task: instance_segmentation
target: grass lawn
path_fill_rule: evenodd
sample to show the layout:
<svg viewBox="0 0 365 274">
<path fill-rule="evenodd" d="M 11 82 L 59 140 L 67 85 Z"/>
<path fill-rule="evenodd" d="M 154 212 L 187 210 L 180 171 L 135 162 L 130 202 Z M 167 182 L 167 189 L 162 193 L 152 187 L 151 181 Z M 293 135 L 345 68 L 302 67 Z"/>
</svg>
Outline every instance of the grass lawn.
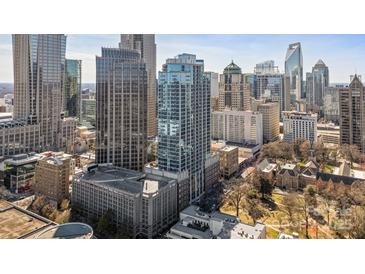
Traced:
<svg viewBox="0 0 365 274">
<path fill-rule="evenodd" d="M 252 220 L 248 214 L 241 209 L 239 215 L 239 217 L 240 221 L 246 224 L 253 224 Z M 236 212 L 235 208 L 227 205 L 223 205 L 220 209 L 220 212 L 235 216 L 236 216 Z"/>
<path fill-rule="evenodd" d="M 290 219 L 288 214 L 284 209 L 282 205 L 284 196 L 283 194 L 273 193 L 272 196 L 273 201 L 277 204 L 277 208 L 275 210 L 271 210 L 262 202 L 257 206 L 265 208 L 265 216 L 257 220 L 267 225 L 266 230 L 268 239 L 277 239 L 280 233 L 279 230 L 291 236 L 293 232 L 299 233 L 299 239 L 305 239 L 305 222 L 303 214 L 299 212 L 295 213 L 295 223 L 291 225 Z M 329 229 L 328 225 L 318 225 L 318 231 L 314 220 L 310 218 L 309 233 L 309 238 L 315 239 L 318 234 L 318 239 L 323 239 L 336 238 L 335 232 Z M 246 209 L 240 209 L 239 217 L 242 223 L 253 224 L 252 218 L 247 213 Z M 316 210 L 322 214 L 325 220 L 327 220 L 326 210 L 325 212 L 326 204 L 320 199 L 318 199 L 318 206 Z M 235 208 L 225 203 L 220 209 L 221 212 L 235 216 Z M 335 211 L 331 205 L 331 222 L 336 220 Z M 298 199 L 303 199 L 303 195 L 298 195 Z"/>
<path fill-rule="evenodd" d="M 278 239 L 280 232 L 277 231 L 271 228 L 272 227 L 267 227 L 266 230 L 266 235 L 267 239 Z"/>
<path fill-rule="evenodd" d="M 335 168 L 331 165 L 326 165 L 324 168 L 324 172 L 331 173 L 333 173 L 334 169 Z"/>
<path fill-rule="evenodd" d="M 282 204 L 283 202 L 283 195 L 278 194 L 274 193 L 272 194 L 272 198 L 276 204 Z"/>
</svg>

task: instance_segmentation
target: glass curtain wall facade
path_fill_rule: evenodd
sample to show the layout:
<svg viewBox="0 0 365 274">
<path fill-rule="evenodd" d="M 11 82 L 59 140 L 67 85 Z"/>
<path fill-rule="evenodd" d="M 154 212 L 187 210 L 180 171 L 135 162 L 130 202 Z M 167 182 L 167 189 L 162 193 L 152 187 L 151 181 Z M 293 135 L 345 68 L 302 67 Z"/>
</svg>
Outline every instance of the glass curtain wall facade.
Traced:
<svg viewBox="0 0 365 274">
<path fill-rule="evenodd" d="M 312 73 L 307 73 L 306 80 L 306 86 L 307 90 L 306 94 L 308 103 L 312 109 L 323 109 L 323 101 L 325 88 L 329 87 L 329 69 L 322 60 L 319 60 L 312 69 Z"/>
<path fill-rule="evenodd" d="M 188 171 L 190 179 L 190 201 L 197 200 L 204 192 L 204 175 L 205 161 L 210 153 L 210 84 L 209 80 L 204 73 L 204 64 L 203 60 L 197 60 L 195 55 L 187 54 L 182 54 L 174 58 L 168 59 L 159 73 L 158 82 L 158 136 L 159 140 L 158 147 L 158 168 L 162 170 L 178 173 Z"/>
<path fill-rule="evenodd" d="M 147 95 L 147 132 L 149 137 L 153 137 L 157 136 L 157 118 L 156 103 L 157 99 L 156 88 L 156 51 L 155 34 L 121 34 L 121 41 L 119 45 L 121 49 L 122 48 L 138 50 L 140 52 L 141 58 L 145 61 L 148 76 Z"/>
<path fill-rule="evenodd" d="M 288 106 L 289 104 L 294 105 L 296 101 L 298 101 L 303 98 L 305 98 L 303 87 L 303 61 L 301 45 L 300 43 L 293 43 L 295 44 L 290 44 L 286 54 L 285 61 L 285 85 L 286 101 L 290 98 L 290 102 L 288 102 L 284 105 Z"/>
<path fill-rule="evenodd" d="M 145 64 L 141 58 L 139 52 L 135 50 L 116 48 L 102 48 L 102 55 L 96 58 L 96 141 L 96 163 L 112 163 L 116 166 L 123 167 L 129 169 L 142 171 L 146 162 L 147 122 L 147 72 Z"/>
<path fill-rule="evenodd" d="M 12 36 L 13 50 L 14 80 L 14 119 L 26 119 L 30 124 L 40 124 L 40 142 L 45 150 L 58 148 L 61 136 L 59 136 L 62 127 L 63 109 L 63 96 L 65 65 L 66 36 L 61 34 L 16 34 Z"/>
<path fill-rule="evenodd" d="M 80 118 L 80 113 L 81 103 L 80 99 L 81 89 L 81 60 L 66 59 L 65 74 L 64 102 L 64 108 L 66 116 L 74 117 Z"/>
<path fill-rule="evenodd" d="M 362 84 L 360 76 L 355 75 L 352 80 L 348 88 L 340 88 L 339 91 L 340 117 L 340 144 L 346 144 L 355 145 L 359 148 L 362 153 L 365 153 L 365 123 L 364 125 L 365 117 L 365 98 L 364 94 L 365 92 L 364 85 Z"/>
</svg>

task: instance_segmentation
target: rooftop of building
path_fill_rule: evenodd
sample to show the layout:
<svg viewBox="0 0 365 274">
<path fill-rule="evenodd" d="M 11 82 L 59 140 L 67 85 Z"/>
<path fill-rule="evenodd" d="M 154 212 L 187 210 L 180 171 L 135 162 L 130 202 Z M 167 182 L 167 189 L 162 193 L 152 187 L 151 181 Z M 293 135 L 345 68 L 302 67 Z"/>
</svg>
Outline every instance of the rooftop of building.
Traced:
<svg viewBox="0 0 365 274">
<path fill-rule="evenodd" d="M 93 230 L 89 225 L 82 223 L 68 223 L 59 225 L 51 227 L 50 227 L 46 229 L 37 235 L 36 239 L 89 239 L 93 237 Z"/>
<path fill-rule="evenodd" d="M 278 237 L 278 239 L 298 239 L 299 237 L 298 233 L 294 232 L 293 231 L 292 235 L 287 234 L 283 233 L 280 233 Z"/>
<path fill-rule="evenodd" d="M 258 169 L 263 172 L 270 172 L 274 170 L 277 166 L 277 164 L 271 163 L 269 162 L 267 158 L 266 158 L 260 162 L 257 166 L 257 170 Z"/>
<path fill-rule="evenodd" d="M 0 121 L 2 121 L 4 119 L 11 119 L 13 115 L 11 112 L 0 112 Z"/>
<path fill-rule="evenodd" d="M 323 60 L 321 59 L 320 59 L 316 62 L 315 67 L 326 67 L 326 66 Z"/>
<path fill-rule="evenodd" d="M 17 166 L 31 163 L 35 162 L 39 160 L 41 156 L 42 155 L 34 153 L 31 153 L 27 154 L 20 154 L 12 156 L 12 157 L 5 160 L 4 163 L 10 165 Z"/>
<path fill-rule="evenodd" d="M 335 175 L 352 177 L 356 179 L 363 180 L 365 180 L 365 171 L 351 168 L 351 163 L 348 161 L 343 160 L 340 165 L 339 167 L 334 167 L 333 170 L 333 174 Z"/>
<path fill-rule="evenodd" d="M 0 200 L 0 239 L 34 238 L 34 237 L 46 229 L 56 226 L 56 224 L 49 220 L 31 212 L 16 206 L 15 205 L 4 200 Z"/>
<path fill-rule="evenodd" d="M 293 110 L 291 111 L 282 111 L 282 113 L 284 117 L 289 116 L 293 116 L 310 117 L 317 117 L 317 114 L 316 113 L 304 112 L 302 112 Z"/>
<path fill-rule="evenodd" d="M 296 165 L 297 164 L 292 164 L 288 163 L 281 167 L 282 169 L 293 170 L 295 169 Z"/>
<path fill-rule="evenodd" d="M 231 146 L 227 145 L 223 147 L 220 149 L 220 150 L 224 152 L 230 152 L 236 150 L 238 150 L 238 147 L 236 146 Z"/>
<path fill-rule="evenodd" d="M 25 119 L 12 119 L 8 118 L 10 119 L 4 119 L 0 120 L 0 129 L 3 128 L 12 128 L 28 126 L 38 126 L 36 125 L 31 124 Z"/>
<path fill-rule="evenodd" d="M 225 67 L 223 71 L 223 74 L 242 74 L 242 71 L 240 67 L 233 62 L 233 59 L 230 64 Z"/>
<path fill-rule="evenodd" d="M 169 58 L 166 60 L 166 64 L 182 64 L 193 65 L 198 64 L 202 64 L 205 62 L 202 60 L 196 59 L 196 55 L 187 53 L 183 53 L 178 55 L 173 58 Z"/>
<path fill-rule="evenodd" d="M 318 130 L 331 131 L 338 131 L 340 130 L 340 126 L 338 125 L 333 124 L 335 123 L 319 123 L 317 124 L 317 128 Z"/>
<path fill-rule="evenodd" d="M 208 239 L 216 238 L 225 239 L 252 239 L 259 238 L 266 226 L 258 222 L 254 226 L 242 223 L 234 216 L 216 211 L 211 213 L 207 213 L 200 210 L 199 207 L 192 205 L 183 210 L 180 214 L 180 221 L 171 228 L 170 233 L 179 232 L 186 233 L 197 238 Z"/>
<path fill-rule="evenodd" d="M 81 176 L 80 180 L 85 181 L 102 186 L 134 194 L 151 194 L 156 192 L 167 185 L 172 180 L 157 175 L 147 174 L 141 172 L 118 167 L 116 167 L 110 164 L 95 164 L 88 167 L 88 171 Z"/>
<path fill-rule="evenodd" d="M 49 152 L 44 152 L 40 154 L 40 161 L 45 161 L 49 164 L 56 165 L 62 165 L 65 163 L 63 162 L 72 158 L 72 155 L 62 152 L 57 152 L 47 151 Z"/>
</svg>

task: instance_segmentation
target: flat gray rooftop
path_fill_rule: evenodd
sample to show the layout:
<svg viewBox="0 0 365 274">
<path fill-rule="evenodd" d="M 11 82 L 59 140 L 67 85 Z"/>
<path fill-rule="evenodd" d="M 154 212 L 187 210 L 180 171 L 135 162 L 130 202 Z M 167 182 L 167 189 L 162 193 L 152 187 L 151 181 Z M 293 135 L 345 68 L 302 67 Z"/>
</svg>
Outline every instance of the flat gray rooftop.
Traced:
<svg viewBox="0 0 365 274">
<path fill-rule="evenodd" d="M 80 180 L 119 190 L 129 192 L 134 194 L 143 193 L 144 187 L 145 182 L 156 181 L 158 182 L 158 187 L 156 187 L 156 191 L 161 188 L 167 185 L 169 181 L 165 178 L 153 175 L 151 176 L 140 172 L 113 166 L 103 166 L 99 165 L 99 166 L 84 174 L 80 179 Z"/>
</svg>

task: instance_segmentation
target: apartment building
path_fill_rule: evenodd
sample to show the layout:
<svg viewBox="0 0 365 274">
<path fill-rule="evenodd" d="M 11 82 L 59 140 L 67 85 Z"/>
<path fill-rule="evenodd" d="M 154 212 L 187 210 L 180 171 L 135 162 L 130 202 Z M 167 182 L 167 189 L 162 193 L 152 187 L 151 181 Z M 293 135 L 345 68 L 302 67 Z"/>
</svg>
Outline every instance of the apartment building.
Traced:
<svg viewBox="0 0 365 274">
<path fill-rule="evenodd" d="M 298 140 L 306 140 L 314 142 L 317 142 L 317 114 L 308 113 L 304 112 L 290 111 L 283 111 L 283 130 L 284 138 L 283 136 L 284 141 L 289 142 L 294 142 Z"/>
<path fill-rule="evenodd" d="M 212 112 L 212 140 L 223 140 L 229 142 L 240 144 L 258 144 L 261 146 L 263 142 L 263 119 L 262 114 L 258 112 L 246 111 L 240 111 L 224 110 L 226 111 Z"/>
</svg>

